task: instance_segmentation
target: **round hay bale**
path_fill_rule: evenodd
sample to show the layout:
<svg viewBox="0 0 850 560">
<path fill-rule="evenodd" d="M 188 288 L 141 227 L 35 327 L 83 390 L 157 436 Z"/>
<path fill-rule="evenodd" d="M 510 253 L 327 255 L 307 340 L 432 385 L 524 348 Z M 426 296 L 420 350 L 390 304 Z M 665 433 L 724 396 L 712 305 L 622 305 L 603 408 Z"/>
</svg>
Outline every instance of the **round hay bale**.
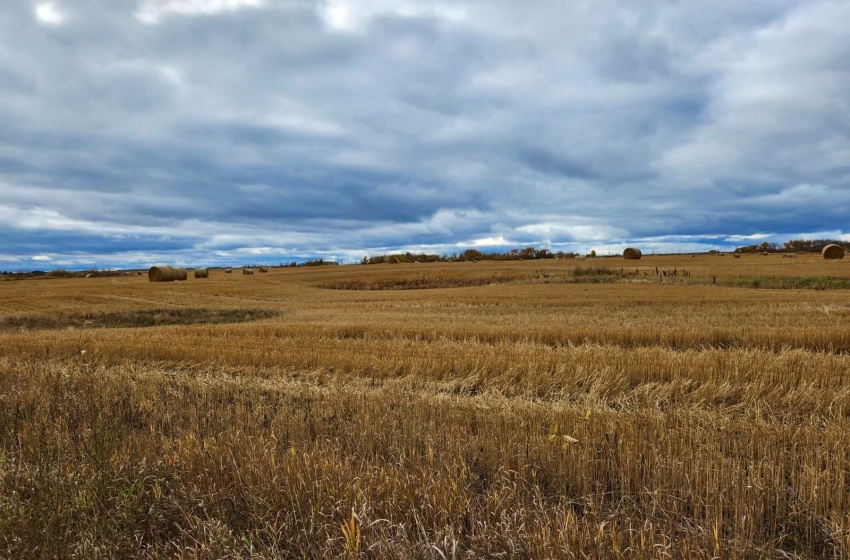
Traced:
<svg viewBox="0 0 850 560">
<path fill-rule="evenodd" d="M 255 272 L 251 269 L 242 269 L 242 274 L 245 275 L 253 275 L 254 273 Z"/>
<path fill-rule="evenodd" d="M 230 274 L 234 271 L 230 268 L 226 268 L 224 272 L 227 274 Z"/>
<path fill-rule="evenodd" d="M 148 277 L 150 282 L 168 282 L 176 280 L 176 274 L 174 268 L 168 265 L 161 265 L 157 266 L 152 266 L 148 272 Z"/>
<path fill-rule="evenodd" d="M 258 269 L 260 273 L 267 273 L 269 269 L 267 268 L 269 267 L 259 267 L 259 269 Z"/>
<path fill-rule="evenodd" d="M 737 259 L 741 258 L 741 254 L 739 253 L 734 253 L 732 257 Z"/>
<path fill-rule="evenodd" d="M 628 260 L 639 260 L 642 256 L 642 252 L 637 248 L 629 247 L 624 250 L 623 257 Z"/>
<path fill-rule="evenodd" d="M 93 278 L 94 276 L 94 274 L 93 273 L 89 273 L 85 275 L 85 278 Z"/>
<path fill-rule="evenodd" d="M 209 269 L 207 268 L 199 268 L 194 270 L 194 277 L 197 278 L 208 278 L 209 276 Z"/>
<path fill-rule="evenodd" d="M 149 269 L 148 276 L 150 282 L 160 282 L 183 281 L 187 280 L 188 274 L 184 268 L 177 267 L 173 267 L 169 265 L 159 265 L 157 266 L 153 266 Z"/>
<path fill-rule="evenodd" d="M 844 248 L 839 245 L 835 244 L 829 244 L 823 248 L 822 253 L 822 257 L 825 259 L 843 259 L 845 254 Z"/>
</svg>

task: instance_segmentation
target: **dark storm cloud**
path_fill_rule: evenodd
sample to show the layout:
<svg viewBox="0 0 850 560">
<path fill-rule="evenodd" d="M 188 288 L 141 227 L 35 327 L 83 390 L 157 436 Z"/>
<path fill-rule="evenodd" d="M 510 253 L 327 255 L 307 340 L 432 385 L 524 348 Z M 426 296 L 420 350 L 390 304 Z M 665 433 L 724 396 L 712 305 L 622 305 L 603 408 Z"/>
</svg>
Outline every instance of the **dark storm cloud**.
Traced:
<svg viewBox="0 0 850 560">
<path fill-rule="evenodd" d="M 452 252 L 470 246 L 548 245 L 566 250 L 613 249 L 638 241 L 659 250 L 727 246 L 755 236 L 788 237 L 807 232 L 847 236 L 846 216 L 850 206 L 850 38 L 844 29 L 850 10 L 846 2 L 810 1 L 629 2 L 622 0 L 521 3 L 505 0 L 447 2 L 386 0 L 15 0 L 0 7 L 0 268 L 85 264 L 144 264 L 162 258 L 214 263 L 247 258 L 274 262 L 301 255 L 358 258 L 365 252 L 412 249 Z"/>
</svg>

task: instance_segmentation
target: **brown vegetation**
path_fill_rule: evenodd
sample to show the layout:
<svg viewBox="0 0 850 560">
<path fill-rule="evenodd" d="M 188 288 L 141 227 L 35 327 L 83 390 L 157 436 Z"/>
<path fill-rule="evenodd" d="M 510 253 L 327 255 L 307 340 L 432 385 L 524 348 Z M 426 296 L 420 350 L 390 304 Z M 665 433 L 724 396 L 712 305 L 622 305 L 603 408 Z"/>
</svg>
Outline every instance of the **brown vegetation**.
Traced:
<svg viewBox="0 0 850 560">
<path fill-rule="evenodd" d="M 644 256 L 639 267 L 621 258 L 596 260 L 605 266 L 584 267 L 555 260 L 501 263 L 275 268 L 260 282 L 224 275 L 201 282 L 154 286 L 131 276 L 108 281 L 4 282 L 0 294 L 0 557 L 221 558 L 843 558 L 850 556 L 850 329 L 850 291 L 839 289 L 753 289 L 744 279 L 770 278 L 807 288 L 808 278 L 835 278 L 834 265 L 811 253 L 790 261 L 777 256 L 738 259 Z M 456 285 L 442 290 L 327 290 L 326 283 L 390 286 L 423 276 Z M 681 271 L 676 277 L 655 276 L 654 269 Z M 149 326 L 151 316 L 175 319 Z M 612 277 L 614 283 L 575 282 Z M 469 283 L 489 278 L 511 279 L 504 282 Z"/>
</svg>

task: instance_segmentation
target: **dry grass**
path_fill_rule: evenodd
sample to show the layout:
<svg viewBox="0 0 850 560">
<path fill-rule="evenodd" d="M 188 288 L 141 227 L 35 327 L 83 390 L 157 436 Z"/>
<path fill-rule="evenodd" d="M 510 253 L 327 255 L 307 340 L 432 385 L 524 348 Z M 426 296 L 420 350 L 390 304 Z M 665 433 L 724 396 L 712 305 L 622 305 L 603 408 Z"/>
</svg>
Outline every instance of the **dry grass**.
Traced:
<svg viewBox="0 0 850 560">
<path fill-rule="evenodd" d="M 0 557 L 374 558 L 850 558 L 850 293 L 840 289 L 750 289 L 740 278 L 806 279 L 847 277 L 846 264 L 809 254 L 790 261 L 777 256 L 673 257 L 643 256 L 638 269 L 621 259 L 601 259 L 594 268 L 554 262 L 285 268 L 255 278 L 224 274 L 199 282 L 152 284 L 139 277 L 3 282 L 0 289 L 0 389 Z M 424 276 L 441 282 L 415 290 L 385 289 Z M 689 277 L 655 277 L 658 270 L 688 269 Z M 148 327 L 149 317 L 170 317 L 175 323 Z M 615 282 L 591 284 L 577 280 L 609 277 Z M 328 290 L 350 283 L 373 288 Z"/>
</svg>

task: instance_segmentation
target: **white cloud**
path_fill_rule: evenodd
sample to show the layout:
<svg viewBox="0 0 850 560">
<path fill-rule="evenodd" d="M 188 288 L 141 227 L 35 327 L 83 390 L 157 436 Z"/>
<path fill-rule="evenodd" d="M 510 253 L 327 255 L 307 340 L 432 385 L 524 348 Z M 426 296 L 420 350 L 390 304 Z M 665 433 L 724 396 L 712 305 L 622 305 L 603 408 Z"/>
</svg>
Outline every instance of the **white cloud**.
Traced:
<svg viewBox="0 0 850 560">
<path fill-rule="evenodd" d="M 59 26 L 63 24 L 65 20 L 65 16 L 53 2 L 44 2 L 36 5 L 34 12 L 36 18 L 40 23 L 51 26 Z"/>
<path fill-rule="evenodd" d="M 534 235 L 547 240 L 566 240 L 578 242 L 599 241 L 626 237 L 630 234 L 626 230 L 605 225 L 581 225 L 565 223 L 550 223 L 545 222 L 521 226 L 516 228 L 517 231 Z"/>
<path fill-rule="evenodd" d="M 31 257 L 32 262 L 33 261 L 44 262 L 50 261 L 52 260 L 50 256 L 46 255 L 36 255 Z"/>
<path fill-rule="evenodd" d="M 267 0 L 142 0 L 136 12 L 137 19 L 148 24 L 157 24 L 163 16 L 170 15 L 192 16 L 205 15 L 213 15 L 225 12 L 230 12 L 248 8 L 258 8 L 267 5 Z"/>
<path fill-rule="evenodd" d="M 456 22 L 461 22 L 467 18 L 467 10 L 457 3 L 414 0 L 322 0 L 319 6 L 319 13 L 326 25 L 332 29 L 343 31 L 362 31 L 364 26 L 375 17 L 390 16 L 406 18 L 429 17 L 434 17 Z"/>
<path fill-rule="evenodd" d="M 488 237 L 472 240 L 468 242 L 462 242 L 454 244 L 457 247 L 493 247 L 506 246 L 512 243 L 503 236 L 499 236 L 497 237 Z"/>
</svg>

